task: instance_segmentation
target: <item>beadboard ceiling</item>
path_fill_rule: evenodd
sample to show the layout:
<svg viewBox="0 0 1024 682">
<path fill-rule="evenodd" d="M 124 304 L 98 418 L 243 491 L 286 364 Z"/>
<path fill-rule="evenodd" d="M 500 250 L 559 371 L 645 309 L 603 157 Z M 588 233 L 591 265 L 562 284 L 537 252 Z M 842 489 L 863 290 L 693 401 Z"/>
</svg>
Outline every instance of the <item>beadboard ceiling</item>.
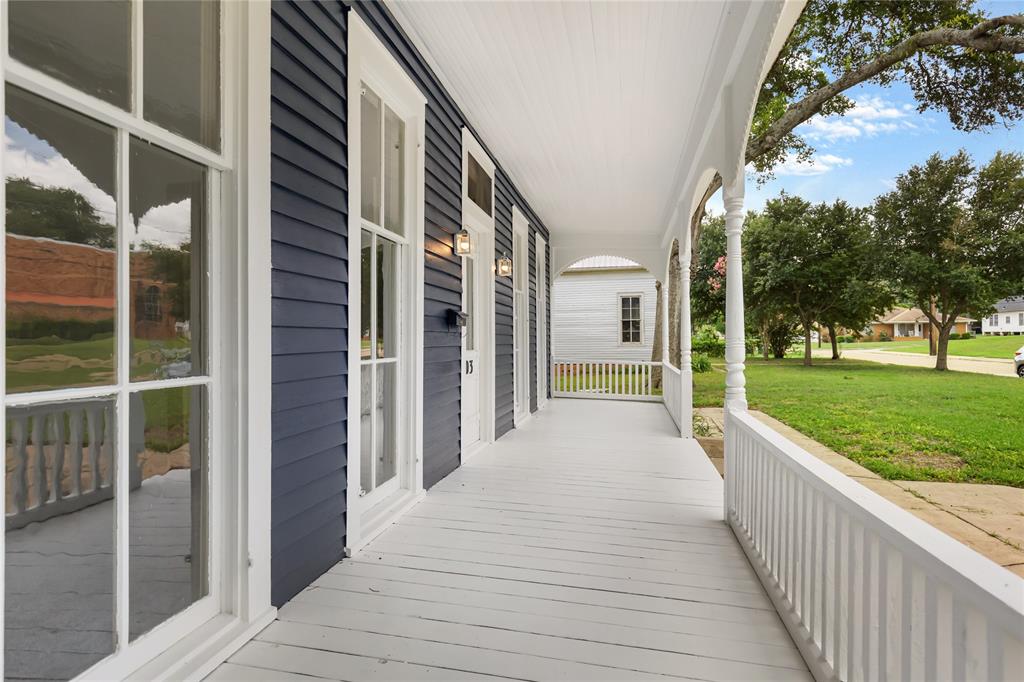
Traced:
<svg viewBox="0 0 1024 682">
<path fill-rule="evenodd" d="M 752 2 L 418 2 L 392 1 L 387 5 L 430 62 L 500 166 L 505 169 L 558 240 L 628 234 L 654 238 L 663 235 L 686 169 L 687 135 L 707 135 L 708 121 L 695 120 L 708 109 L 699 107 L 702 93 L 719 93 L 722 83 L 713 82 L 716 62 L 734 61 L 738 41 L 751 39 L 735 16 L 751 11 Z M 749 66 L 760 72 L 761 63 Z"/>
</svg>

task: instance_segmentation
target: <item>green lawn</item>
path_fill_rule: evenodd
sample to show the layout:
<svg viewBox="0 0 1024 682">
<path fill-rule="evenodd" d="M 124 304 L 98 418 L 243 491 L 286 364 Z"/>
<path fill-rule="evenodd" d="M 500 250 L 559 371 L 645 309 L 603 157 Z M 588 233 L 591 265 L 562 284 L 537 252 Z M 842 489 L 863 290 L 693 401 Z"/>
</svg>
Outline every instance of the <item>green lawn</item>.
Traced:
<svg viewBox="0 0 1024 682">
<path fill-rule="evenodd" d="M 983 357 L 1001 359 L 1012 359 L 1014 352 L 1024 345 L 1024 336 L 980 336 L 972 339 L 957 339 L 949 341 L 949 354 L 964 357 Z M 840 344 L 841 349 L 877 349 L 928 354 L 928 344 L 926 340 L 920 341 L 876 342 L 863 342 Z"/>
<path fill-rule="evenodd" d="M 799 360 L 772 360 L 748 359 L 746 376 L 749 406 L 763 411 L 888 479 L 985 482 L 1024 487 L 1024 381 L 1013 378 L 916 368 L 848 360 L 815 360 L 816 365 L 804 368 Z M 721 364 L 712 372 L 694 375 L 694 406 L 721 406 L 724 390 L 724 375 Z"/>
</svg>

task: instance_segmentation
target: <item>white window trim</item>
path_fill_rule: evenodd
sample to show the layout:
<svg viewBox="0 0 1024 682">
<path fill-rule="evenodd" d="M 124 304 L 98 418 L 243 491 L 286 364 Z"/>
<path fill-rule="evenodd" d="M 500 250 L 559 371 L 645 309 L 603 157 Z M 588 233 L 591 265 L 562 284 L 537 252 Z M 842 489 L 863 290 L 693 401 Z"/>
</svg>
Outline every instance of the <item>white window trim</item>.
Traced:
<svg viewBox="0 0 1024 682">
<path fill-rule="evenodd" d="M 211 173 L 210 187 L 221 200 L 210 204 L 210 259 L 221 271 L 209 282 L 210 376 L 215 377 L 209 397 L 211 406 L 209 473 L 210 594 L 85 671 L 78 679 L 202 678 L 276 617 L 270 602 L 270 459 L 271 381 L 266 369 L 270 359 L 270 204 L 267 189 L 270 182 L 270 2 L 222 3 L 221 34 L 221 78 L 222 152 L 213 151 L 141 119 L 139 112 L 126 112 L 14 60 L 3 50 L 0 54 L 0 83 L 11 83 L 78 112 L 119 128 L 119 144 L 134 135 L 223 173 L 220 178 Z M 101 387 L 50 392 L 44 395 L 19 394 L 17 401 L 27 403 L 93 395 L 115 395 L 126 389 Z M 123 557 L 115 574 L 120 593 L 127 594 L 127 529 L 117 529 L 115 545 Z M 117 517 L 127 514 L 127 476 L 117 477 Z M 7 2 L 0 3 L 0 44 L 8 45 Z M 210 383 L 203 377 L 160 383 L 161 387 Z M 118 627 L 127 633 L 127 610 L 115 604 Z M 4 345 L 0 344 L 0 391 L 6 386 Z M 132 8 L 136 36 L 141 26 L 141 13 Z M 0 670 L 3 664 L 3 630 L 0 626 Z M 0 297 L 0 320 L 6 320 L 4 297 Z M 0 215 L 5 214 L 4 193 L 0 187 Z M 5 240 L 0 243 L 0 263 L 5 259 Z M 127 329 L 118 332 L 118 344 L 122 346 Z M 4 110 L 4 93 L 0 87 L 0 116 Z M 5 438 L 5 420 L 0 420 L 0 438 Z M 117 173 L 126 174 L 125 154 Z M 0 267 L 0 286 L 5 288 L 4 269 Z M 133 51 L 138 52 L 141 41 L 133 40 Z M 129 303 L 119 294 L 119 308 Z M 0 541 L 0 554 L 5 551 L 5 539 Z M 0 177 L 4 176 L 0 153 Z"/>
<path fill-rule="evenodd" d="M 525 402 L 513 410 L 513 424 L 517 428 L 523 425 L 531 416 L 529 400 L 530 396 L 529 311 L 529 290 L 528 286 L 529 264 L 529 231 L 530 225 L 525 215 L 518 206 L 513 204 L 513 232 L 520 235 L 524 258 L 520 262 L 520 255 L 514 252 L 515 239 L 513 239 L 513 253 L 511 257 L 513 261 L 512 285 L 513 332 L 514 342 L 522 345 L 522 355 L 525 367 L 521 368 L 513 361 L 514 397 L 518 392 L 518 382 L 523 381 L 526 387 Z M 522 339 L 516 338 L 520 335 L 519 326 L 520 322 L 516 313 L 516 278 L 520 267 L 526 268 L 527 277 L 523 293 L 526 300 L 526 318 L 523 322 Z M 524 375 L 520 378 L 520 370 Z M 515 407 L 515 397 L 513 402 Z"/>
<path fill-rule="evenodd" d="M 483 296 L 477 299 L 484 304 L 484 320 L 477 320 L 477 350 L 481 358 L 486 358 L 480 380 L 480 445 L 495 442 L 495 391 L 496 379 L 495 308 L 495 261 L 496 165 L 467 127 L 462 127 L 462 211 L 463 225 L 473 233 L 476 269 L 475 278 L 478 283 L 485 281 Z M 491 177 L 491 216 L 468 197 L 468 157 L 470 153 Z M 464 462 L 480 451 L 480 447 L 467 450 L 460 443 L 460 461 Z M 476 294 L 481 293 L 478 286 Z"/>
<path fill-rule="evenodd" d="M 616 294 L 616 331 L 619 346 L 628 347 L 640 347 L 644 345 L 645 341 L 645 321 L 644 294 L 641 292 L 622 292 Z M 640 330 L 640 342 L 627 342 L 622 340 L 621 324 L 623 323 L 621 304 L 623 298 L 635 298 L 639 298 Z"/>
<path fill-rule="evenodd" d="M 423 496 L 423 411 L 424 265 L 425 97 L 409 76 L 353 9 L 348 12 L 348 155 L 349 161 L 348 254 L 350 269 L 348 288 L 348 370 L 346 554 L 352 555 L 386 528 L 388 524 Z M 407 159 L 406 204 L 411 212 L 407 225 L 405 258 L 412 276 L 403 281 L 402 300 L 412 302 L 401 310 L 403 376 L 399 393 L 400 413 L 409 417 L 402 420 L 399 436 L 405 461 L 396 462 L 399 489 L 393 495 L 368 507 L 360 498 L 360 431 L 361 409 L 360 362 L 361 351 L 360 328 L 361 279 L 357 274 L 361 261 L 361 231 L 364 227 L 360 207 L 360 82 L 366 82 L 396 114 L 406 122 L 406 139 L 415 144 L 414 159 Z"/>
</svg>

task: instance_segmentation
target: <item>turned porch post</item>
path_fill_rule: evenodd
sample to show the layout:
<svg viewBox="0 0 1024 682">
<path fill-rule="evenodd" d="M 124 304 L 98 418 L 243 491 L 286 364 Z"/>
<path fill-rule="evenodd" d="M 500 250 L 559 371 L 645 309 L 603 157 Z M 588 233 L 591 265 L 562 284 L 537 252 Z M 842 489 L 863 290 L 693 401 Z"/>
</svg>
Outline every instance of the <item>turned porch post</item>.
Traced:
<svg viewBox="0 0 1024 682">
<path fill-rule="evenodd" d="M 681 435 L 685 438 L 693 438 L 693 390 L 691 308 L 690 293 L 692 238 L 690 227 L 687 222 L 684 226 L 679 252 L 680 266 L 680 356 L 680 412 L 681 422 L 680 427 Z"/>
<path fill-rule="evenodd" d="M 743 226 L 743 188 L 742 179 L 738 183 L 726 187 L 724 203 L 726 208 L 725 227 L 727 237 L 726 310 L 726 340 L 725 344 L 726 378 L 725 403 L 727 420 L 729 410 L 746 410 L 747 406 L 745 387 L 745 337 L 743 298 L 743 269 L 741 251 L 741 238 Z"/>
</svg>

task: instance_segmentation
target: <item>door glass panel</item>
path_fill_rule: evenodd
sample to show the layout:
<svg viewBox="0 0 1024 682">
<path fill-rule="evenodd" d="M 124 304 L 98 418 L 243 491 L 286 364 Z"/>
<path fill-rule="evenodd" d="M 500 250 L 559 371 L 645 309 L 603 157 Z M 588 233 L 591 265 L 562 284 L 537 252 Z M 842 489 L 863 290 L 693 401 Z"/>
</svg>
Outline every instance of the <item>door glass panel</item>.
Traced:
<svg viewBox="0 0 1024 682">
<path fill-rule="evenodd" d="M 371 333 L 372 323 L 372 300 L 373 290 L 372 279 L 373 235 L 364 229 L 361 233 L 361 267 L 360 310 L 361 319 L 360 326 L 361 349 L 360 354 L 361 359 L 367 359 L 371 357 L 372 345 Z"/>
<path fill-rule="evenodd" d="M 131 59 L 130 4 L 126 0 L 83 2 L 76 0 L 21 0 L 8 3 L 10 56 L 83 92 L 127 110 L 130 105 L 130 63 Z"/>
<path fill-rule="evenodd" d="M 114 451 L 116 440 L 114 400 L 98 399 L 6 409 L 7 443 L 5 461 L 6 512 L 4 673 L 5 679 L 71 679 L 114 651 Z"/>
<path fill-rule="evenodd" d="M 129 571 L 130 587 L 129 598 L 130 638 L 134 639 L 207 594 L 208 537 L 206 480 L 208 476 L 204 416 L 206 411 L 205 386 L 195 386 L 152 390 L 130 395 L 129 440 L 131 470 L 129 474 L 129 524 L 130 534 Z"/>
<path fill-rule="evenodd" d="M 378 237 L 376 250 L 377 254 L 376 299 L 377 305 L 376 326 L 376 358 L 395 357 L 397 351 L 399 296 L 399 286 L 400 276 L 397 259 L 399 246 L 389 240 Z"/>
<path fill-rule="evenodd" d="M 130 268 L 131 380 L 169 379 L 197 375 L 203 372 L 204 251 L 206 203 L 206 168 L 145 142 L 132 138 L 130 145 Z"/>
<path fill-rule="evenodd" d="M 6 90 L 4 169 L 6 177 L 6 383 L 8 393 L 107 384 L 114 383 L 116 267 L 115 137 L 112 129 L 9 85 Z"/>
<path fill-rule="evenodd" d="M 381 144 L 381 101 L 379 96 L 364 83 L 362 87 L 361 102 L 360 142 L 361 150 L 360 182 L 361 186 L 361 217 L 377 225 L 381 225 L 381 179 L 382 175 Z"/>
<path fill-rule="evenodd" d="M 385 106 L 385 149 L 384 168 L 385 188 L 384 192 L 385 208 L 384 227 L 400 235 L 404 235 L 404 173 L 405 123 L 389 108 Z"/>
<path fill-rule="evenodd" d="M 376 459 L 376 467 L 375 488 L 392 479 L 396 472 L 397 412 L 397 365 L 393 362 L 376 364 L 377 380 L 375 407 L 376 411 L 374 441 L 374 455 Z"/>
<path fill-rule="evenodd" d="M 212 0 L 180 0 L 173 2 L 146 2 L 143 9 L 144 36 L 143 43 L 144 90 L 143 95 L 144 116 L 148 120 L 212 149 L 220 149 L 220 46 L 219 3 Z"/>
<path fill-rule="evenodd" d="M 492 179 L 470 152 L 468 156 L 467 172 L 467 195 L 474 203 L 490 216 L 492 212 Z"/>
<path fill-rule="evenodd" d="M 362 364 L 360 370 L 360 403 L 361 407 L 360 424 L 360 489 L 366 493 L 373 489 L 373 427 L 372 376 L 374 369 L 374 364 Z"/>
<path fill-rule="evenodd" d="M 475 348 L 475 308 L 474 301 L 475 291 L 474 268 L 474 260 L 470 257 L 464 257 L 463 274 L 464 304 L 465 311 L 468 315 L 465 331 L 465 349 L 472 352 Z"/>
</svg>

